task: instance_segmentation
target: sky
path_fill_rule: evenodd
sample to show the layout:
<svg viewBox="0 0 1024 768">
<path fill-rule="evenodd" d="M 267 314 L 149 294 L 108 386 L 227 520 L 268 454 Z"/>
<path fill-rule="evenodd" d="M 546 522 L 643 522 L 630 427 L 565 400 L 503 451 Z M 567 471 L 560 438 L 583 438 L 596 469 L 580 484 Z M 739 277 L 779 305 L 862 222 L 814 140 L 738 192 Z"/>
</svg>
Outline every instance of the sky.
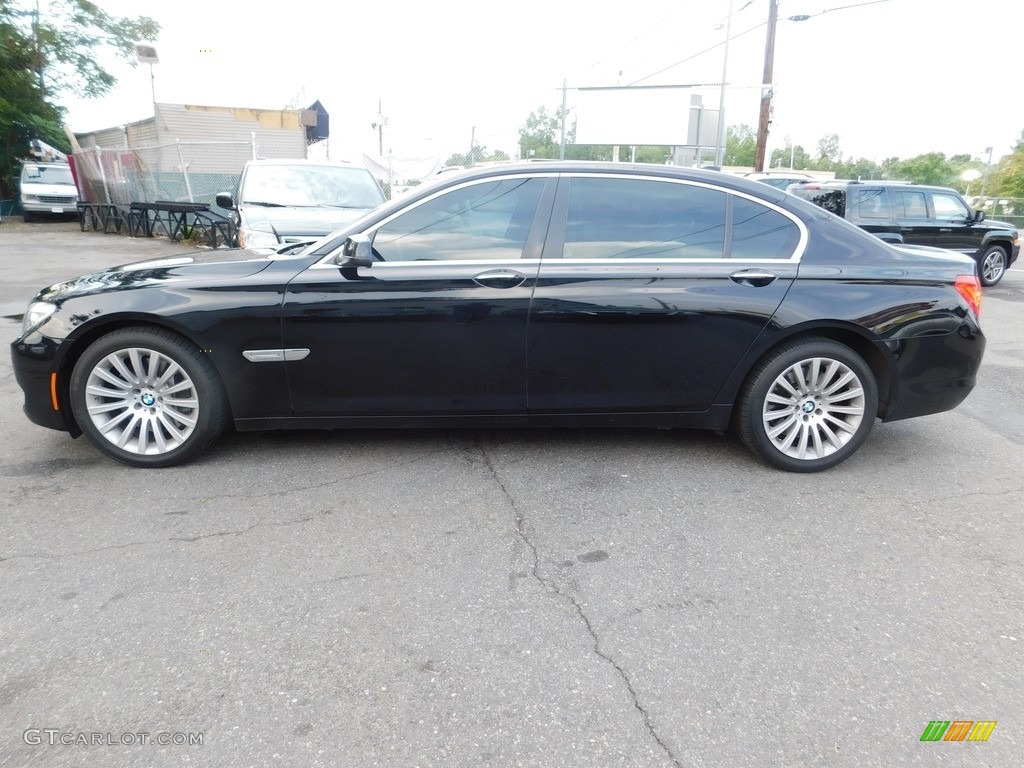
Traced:
<svg viewBox="0 0 1024 768">
<path fill-rule="evenodd" d="M 149 15 L 162 25 L 151 84 L 149 67 L 110 62 L 118 83 L 108 95 L 90 101 L 64 95 L 68 125 L 78 133 L 151 117 L 154 90 L 157 102 L 275 109 L 306 106 L 319 99 L 331 116 L 331 158 L 356 159 L 378 148 L 378 104 L 385 119 L 384 151 L 405 158 L 467 151 L 471 141 L 516 156 L 518 133 L 529 115 L 543 105 L 551 115 L 561 103 L 563 81 L 570 111 L 580 86 L 709 84 L 700 88 L 662 91 L 669 100 L 700 93 L 706 107 L 718 108 L 724 77 L 725 122 L 757 126 L 769 0 L 733 0 L 727 62 L 724 44 L 731 0 L 633 0 L 611 12 L 592 2 L 535 0 L 476 2 L 298 4 L 261 4 L 231 0 L 97 0 L 100 6 L 113 15 Z M 1017 0 L 977 0 L 957 5 L 945 0 L 780 0 L 775 50 L 773 118 L 768 150 L 798 143 L 813 155 L 822 136 L 837 133 L 843 157 L 905 158 L 933 151 L 987 159 L 986 147 L 993 148 L 993 163 L 1010 151 L 1024 129 L 1021 39 L 1024 35 L 1024 4 Z M 812 18 L 792 22 L 788 17 L 804 14 Z M 43 15 L 50 0 L 40 0 Z"/>
</svg>

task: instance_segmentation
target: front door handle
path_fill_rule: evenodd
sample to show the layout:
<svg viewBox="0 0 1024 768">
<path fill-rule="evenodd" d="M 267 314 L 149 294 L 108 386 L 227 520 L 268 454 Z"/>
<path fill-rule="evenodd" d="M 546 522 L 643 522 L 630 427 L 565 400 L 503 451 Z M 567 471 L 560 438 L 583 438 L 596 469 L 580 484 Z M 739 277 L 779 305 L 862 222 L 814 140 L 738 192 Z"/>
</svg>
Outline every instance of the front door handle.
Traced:
<svg viewBox="0 0 1024 768">
<path fill-rule="evenodd" d="M 523 284 L 526 280 L 527 276 L 514 270 L 508 269 L 494 269 L 480 273 L 473 278 L 474 282 L 482 286 L 493 288 L 507 289 L 516 287 Z"/>
<path fill-rule="evenodd" d="M 768 285 L 777 279 L 777 275 L 769 271 L 752 269 L 748 269 L 732 273 L 729 278 L 737 283 L 754 287 L 762 287 Z"/>
</svg>

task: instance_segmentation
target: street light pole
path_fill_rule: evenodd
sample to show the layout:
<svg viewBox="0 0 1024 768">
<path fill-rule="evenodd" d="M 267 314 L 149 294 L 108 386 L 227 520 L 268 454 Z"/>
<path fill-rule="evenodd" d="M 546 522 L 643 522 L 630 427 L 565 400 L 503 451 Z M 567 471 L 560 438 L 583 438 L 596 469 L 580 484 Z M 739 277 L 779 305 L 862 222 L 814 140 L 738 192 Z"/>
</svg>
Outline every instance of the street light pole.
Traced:
<svg viewBox="0 0 1024 768">
<path fill-rule="evenodd" d="M 983 178 L 980 196 L 985 197 L 988 179 L 991 168 L 992 160 L 993 147 L 986 147 L 985 149 L 987 153 L 987 160 L 986 167 Z"/>
<path fill-rule="evenodd" d="M 728 67 L 729 47 L 733 6 L 733 0 L 729 0 L 725 31 L 725 43 L 723 59 L 723 69 L 719 97 L 718 128 L 716 139 L 715 165 L 721 168 L 724 162 L 726 139 L 725 110 L 725 94 L 727 79 Z M 700 151 L 698 147 L 698 155 Z"/>
<path fill-rule="evenodd" d="M 756 143 L 754 170 L 759 172 L 765 170 L 765 158 L 768 132 L 771 115 L 771 111 L 774 53 L 776 30 L 778 15 L 778 0 L 769 0 L 769 15 L 768 19 L 765 51 L 764 70 L 758 128 Z"/>
</svg>

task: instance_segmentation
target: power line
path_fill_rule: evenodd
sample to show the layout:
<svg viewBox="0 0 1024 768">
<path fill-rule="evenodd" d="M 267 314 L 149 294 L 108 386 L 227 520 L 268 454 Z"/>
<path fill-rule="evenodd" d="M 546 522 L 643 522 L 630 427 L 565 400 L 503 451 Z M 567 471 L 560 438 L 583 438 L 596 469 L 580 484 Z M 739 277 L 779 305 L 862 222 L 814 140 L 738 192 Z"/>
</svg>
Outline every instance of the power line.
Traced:
<svg viewBox="0 0 1024 768">
<path fill-rule="evenodd" d="M 723 40 L 705 49 L 643 77 L 628 84 L 632 86 L 654 77 L 682 64 L 689 62 L 724 45 L 726 41 Z M 747 34 L 765 26 L 767 22 L 762 22 L 748 29 L 729 38 L 730 41 L 735 40 Z"/>
</svg>

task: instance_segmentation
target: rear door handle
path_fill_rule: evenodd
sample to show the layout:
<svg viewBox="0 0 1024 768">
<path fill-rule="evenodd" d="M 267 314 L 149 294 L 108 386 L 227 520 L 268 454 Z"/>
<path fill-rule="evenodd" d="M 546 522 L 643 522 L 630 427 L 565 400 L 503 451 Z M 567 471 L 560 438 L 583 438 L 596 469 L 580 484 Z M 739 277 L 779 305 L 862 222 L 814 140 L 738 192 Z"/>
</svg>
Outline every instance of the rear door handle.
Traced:
<svg viewBox="0 0 1024 768">
<path fill-rule="evenodd" d="M 762 287 L 768 285 L 777 279 L 777 275 L 769 271 L 752 269 L 748 269 L 732 273 L 730 277 L 734 282 L 755 287 Z"/>
<path fill-rule="evenodd" d="M 480 285 L 487 287 L 505 289 L 517 287 L 527 280 L 527 276 L 514 270 L 508 269 L 495 269 L 483 272 L 475 276 L 473 280 Z"/>
</svg>

